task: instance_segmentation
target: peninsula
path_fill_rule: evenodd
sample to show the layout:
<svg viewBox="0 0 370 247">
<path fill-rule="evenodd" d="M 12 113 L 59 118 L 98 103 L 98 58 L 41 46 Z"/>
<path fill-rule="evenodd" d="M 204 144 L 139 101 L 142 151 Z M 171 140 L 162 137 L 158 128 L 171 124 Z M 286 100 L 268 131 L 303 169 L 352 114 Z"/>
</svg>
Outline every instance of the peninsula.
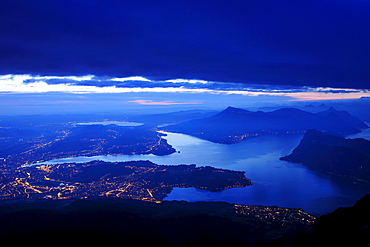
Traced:
<svg viewBox="0 0 370 247">
<path fill-rule="evenodd" d="M 217 169 L 209 166 L 203 167 L 196 167 L 196 165 L 188 165 L 166 166 L 157 165 L 149 161 L 140 161 L 118 162 L 111 163 L 100 161 L 93 161 L 86 163 L 76 163 L 22 167 L 17 170 L 13 177 L 9 176 L 7 180 L 3 181 L 0 191 L 0 199 L 21 198 L 32 198 L 36 199 L 41 198 L 60 199 L 83 198 L 96 196 L 109 197 L 114 197 L 156 202 L 162 201 L 172 190 L 175 187 L 194 187 L 200 189 L 216 192 L 235 187 L 243 187 L 251 185 L 251 181 L 245 177 L 245 172 Z"/>
<path fill-rule="evenodd" d="M 340 136 L 324 133 L 314 129 L 311 129 L 306 132 L 299 145 L 289 155 L 279 158 L 282 160 L 303 164 L 315 170 L 340 177 L 351 178 L 360 181 L 370 183 L 370 141 L 361 138 L 351 139 L 346 139 Z"/>
</svg>

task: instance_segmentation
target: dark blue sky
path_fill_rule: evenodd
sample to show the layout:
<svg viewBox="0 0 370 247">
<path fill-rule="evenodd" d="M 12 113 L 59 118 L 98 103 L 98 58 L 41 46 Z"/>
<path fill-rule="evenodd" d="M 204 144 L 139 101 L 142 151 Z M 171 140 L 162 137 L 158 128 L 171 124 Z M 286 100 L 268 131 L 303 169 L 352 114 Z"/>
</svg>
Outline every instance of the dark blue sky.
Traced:
<svg viewBox="0 0 370 247">
<path fill-rule="evenodd" d="M 142 76 L 155 80 L 180 78 L 260 84 L 306 86 L 325 86 L 370 89 L 370 2 L 366 0 L 259 0 L 199 1 L 185 0 L 168 1 L 70 0 L 38 0 L 32 1 L 10 0 L 0 0 L 0 74 L 79 75 L 91 74 L 101 76 L 123 77 L 128 76 Z"/>
</svg>

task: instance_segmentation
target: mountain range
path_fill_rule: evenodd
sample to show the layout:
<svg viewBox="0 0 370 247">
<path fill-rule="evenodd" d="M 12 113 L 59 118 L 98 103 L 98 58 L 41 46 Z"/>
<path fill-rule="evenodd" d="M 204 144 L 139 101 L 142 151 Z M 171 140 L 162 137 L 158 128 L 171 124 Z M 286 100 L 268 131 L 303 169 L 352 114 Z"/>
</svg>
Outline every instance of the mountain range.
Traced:
<svg viewBox="0 0 370 247">
<path fill-rule="evenodd" d="M 345 111 L 338 111 L 333 108 L 317 113 L 313 113 L 293 108 L 284 108 L 269 112 L 258 111 L 254 112 L 238 108 L 228 107 L 228 108 L 212 116 L 203 118 L 190 120 L 174 125 L 164 127 L 165 130 L 175 132 L 187 134 L 191 135 L 214 142 L 228 144 L 236 143 L 246 138 L 261 135 L 305 132 L 308 129 L 315 129 L 323 131 L 327 131 L 344 135 L 358 133 L 362 129 L 369 128 L 366 124 L 357 118 Z"/>
</svg>

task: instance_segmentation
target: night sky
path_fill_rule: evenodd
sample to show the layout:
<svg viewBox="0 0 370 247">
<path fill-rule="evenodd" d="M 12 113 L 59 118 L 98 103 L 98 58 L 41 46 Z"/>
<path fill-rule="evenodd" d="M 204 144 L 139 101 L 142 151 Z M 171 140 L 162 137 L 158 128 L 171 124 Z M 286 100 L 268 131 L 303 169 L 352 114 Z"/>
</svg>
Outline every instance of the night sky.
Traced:
<svg viewBox="0 0 370 247">
<path fill-rule="evenodd" d="M 228 1 L 180 1 L 129 1 L 107 0 L 102 1 L 86 0 L 47 0 L 27 1 L 14 0 L 0 2 L 0 14 L 0 74 L 10 74 L 83 75 L 87 74 L 117 76 L 144 76 L 152 79 L 191 78 L 230 82 L 363 88 L 370 88 L 370 2 L 363 0 L 306 0 L 294 1 L 290 0 Z"/>
<path fill-rule="evenodd" d="M 285 0 L 199 1 L 185 0 L 168 1 L 68 0 L 33 0 L 0 0 L 0 71 L 2 92 L 19 92 L 10 90 L 6 75 L 29 75 L 42 77 L 46 85 L 66 84 L 61 78 L 66 75 L 75 85 L 101 87 L 145 87 L 152 88 L 162 81 L 161 87 L 170 87 L 171 80 L 180 79 L 194 80 L 186 85 L 195 88 L 220 89 L 246 90 L 242 87 L 280 88 L 324 87 L 348 89 L 370 89 L 370 2 L 366 0 Z M 72 80 L 71 76 L 81 76 L 92 75 L 91 80 Z M 144 100 L 151 102 L 157 101 L 139 97 L 125 101 Z M 121 79 L 134 76 L 143 78 L 138 80 L 127 80 Z M 21 85 L 36 82 L 31 77 Z M 35 84 L 32 89 L 41 88 L 41 84 Z M 51 81 L 44 76 L 55 76 Z M 190 103 L 195 104 L 194 100 L 187 99 Z M 182 84 L 177 81 L 176 88 Z"/>
</svg>

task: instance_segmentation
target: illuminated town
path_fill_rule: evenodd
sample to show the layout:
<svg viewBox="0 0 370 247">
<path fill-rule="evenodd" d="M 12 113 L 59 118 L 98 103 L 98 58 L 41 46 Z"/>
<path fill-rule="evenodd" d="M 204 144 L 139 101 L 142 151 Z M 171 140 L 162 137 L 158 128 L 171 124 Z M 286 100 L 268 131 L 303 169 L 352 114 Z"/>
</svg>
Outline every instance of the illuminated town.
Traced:
<svg viewBox="0 0 370 247">
<path fill-rule="evenodd" d="M 19 168 L 15 170 L 16 177 L 6 183 L 2 183 L 0 190 L 0 196 L 2 200 L 19 198 L 40 199 L 80 199 L 94 197 L 105 197 L 129 199 L 159 203 L 171 192 L 174 187 L 194 187 L 200 189 L 212 191 L 219 191 L 236 187 L 243 187 L 251 185 L 250 180 L 245 177 L 244 172 L 231 171 L 206 167 L 198 167 L 194 165 L 160 166 L 148 161 L 138 161 L 109 163 L 100 161 L 93 161 L 88 163 L 75 164 L 77 163 L 53 165 L 37 165 Z M 266 222 L 283 224 L 298 223 L 312 226 L 316 218 L 300 209 L 294 209 L 271 206 L 256 206 L 234 205 L 235 211 L 238 215 L 250 217 Z"/>
<path fill-rule="evenodd" d="M 37 164 L 47 160 L 69 157 L 115 154 L 147 154 L 151 153 L 159 155 L 169 154 L 176 151 L 158 132 L 146 129 L 121 127 L 113 125 L 101 125 L 93 126 L 75 125 L 70 123 L 60 124 L 47 124 L 37 125 L 37 130 L 42 130 L 44 134 L 29 138 L 20 131 L 16 131 L 14 136 L 5 136 L 0 141 L 11 147 L 10 143 L 14 143 L 17 148 L 8 150 L 8 154 L 0 161 L 0 200 L 4 201 L 11 199 L 56 200 L 80 199 L 93 197 L 131 199 L 150 202 L 161 203 L 174 188 L 186 188 L 190 187 L 215 192 L 237 187 L 244 187 L 252 184 L 243 172 L 218 169 L 209 166 L 199 167 L 192 165 L 162 166 L 148 161 L 112 162 L 93 161 L 86 163 L 74 163 L 50 165 Z M 234 205 L 235 211 L 238 215 L 250 217 L 267 222 L 273 222 L 283 225 L 287 223 L 298 222 L 302 224 L 311 225 L 316 218 L 301 210 L 275 207 Z M 5 127 L 6 132 L 15 127 Z"/>
<path fill-rule="evenodd" d="M 307 213 L 300 209 L 290 208 L 286 208 L 274 206 L 258 206 L 252 205 L 254 206 L 240 205 L 234 205 L 237 214 L 254 217 L 257 219 L 270 223 L 272 222 L 281 224 L 282 227 L 287 223 L 298 222 L 309 225 L 313 225 L 316 219 L 316 217 Z"/>
</svg>

